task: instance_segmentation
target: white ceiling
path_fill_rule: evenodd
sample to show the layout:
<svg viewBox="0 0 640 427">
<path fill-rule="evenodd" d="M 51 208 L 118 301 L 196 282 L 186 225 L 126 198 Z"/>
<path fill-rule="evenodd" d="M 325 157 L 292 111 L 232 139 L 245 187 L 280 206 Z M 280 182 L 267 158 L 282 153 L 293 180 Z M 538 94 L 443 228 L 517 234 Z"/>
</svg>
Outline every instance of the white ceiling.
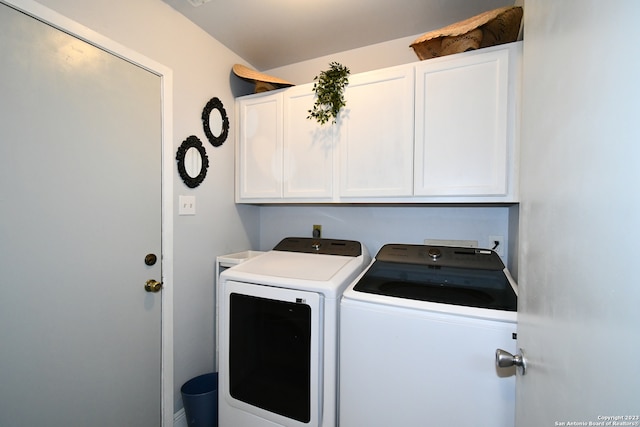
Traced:
<svg viewBox="0 0 640 427">
<path fill-rule="evenodd" d="M 237 54 L 259 71 L 263 71 L 323 56 L 369 45 L 420 34 L 443 27 L 485 11 L 514 4 L 514 0 L 282 0 L 190 0 L 197 3 L 208 1 L 195 8 L 188 0 L 162 0 L 168 4 Z"/>
</svg>

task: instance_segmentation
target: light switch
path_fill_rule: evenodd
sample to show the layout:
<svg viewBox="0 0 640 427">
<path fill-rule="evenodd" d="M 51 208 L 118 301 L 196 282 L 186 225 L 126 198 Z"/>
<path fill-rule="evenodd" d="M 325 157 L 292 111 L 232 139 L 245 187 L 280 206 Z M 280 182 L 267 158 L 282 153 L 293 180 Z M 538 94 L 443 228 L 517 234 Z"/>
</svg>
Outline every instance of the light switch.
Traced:
<svg viewBox="0 0 640 427">
<path fill-rule="evenodd" d="M 179 206 L 178 215 L 196 215 L 195 200 L 195 196 L 187 196 L 179 195 Z"/>
</svg>

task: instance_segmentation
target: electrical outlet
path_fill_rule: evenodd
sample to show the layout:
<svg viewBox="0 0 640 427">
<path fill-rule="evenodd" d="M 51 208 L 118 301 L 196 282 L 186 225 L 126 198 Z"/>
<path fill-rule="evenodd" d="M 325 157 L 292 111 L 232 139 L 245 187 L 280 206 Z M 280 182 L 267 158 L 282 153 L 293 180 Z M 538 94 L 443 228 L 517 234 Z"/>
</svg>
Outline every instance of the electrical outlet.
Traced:
<svg viewBox="0 0 640 427">
<path fill-rule="evenodd" d="M 493 250 L 500 256 L 504 256 L 505 242 L 504 236 L 489 236 L 488 239 L 489 239 L 489 243 L 488 248 Z"/>
<path fill-rule="evenodd" d="M 312 233 L 312 237 L 315 238 L 321 238 L 322 236 L 321 237 L 322 226 L 320 225 L 313 225 Z"/>
</svg>

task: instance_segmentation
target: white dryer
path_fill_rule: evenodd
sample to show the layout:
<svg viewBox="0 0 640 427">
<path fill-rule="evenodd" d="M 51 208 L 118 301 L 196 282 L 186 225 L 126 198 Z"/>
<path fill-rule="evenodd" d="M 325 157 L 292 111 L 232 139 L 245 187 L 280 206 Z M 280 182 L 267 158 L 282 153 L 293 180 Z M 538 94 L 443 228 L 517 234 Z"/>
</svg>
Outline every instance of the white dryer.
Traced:
<svg viewBox="0 0 640 427">
<path fill-rule="evenodd" d="M 341 427 L 440 426 L 474 427 L 478 426 L 513 427 L 515 404 L 515 368 L 496 368 L 495 353 L 499 347 L 515 354 L 517 287 L 497 254 L 491 250 L 397 244 L 382 247 L 371 265 L 344 293 L 341 305 L 340 340 L 339 423 Z"/>
<path fill-rule="evenodd" d="M 286 238 L 273 249 L 226 270 L 220 275 L 219 330 L 220 342 L 219 385 L 219 426 L 224 427 L 271 427 L 275 426 L 308 427 L 335 427 L 337 423 L 337 361 L 339 301 L 345 288 L 366 268 L 370 261 L 366 248 L 359 242 L 344 240 L 301 238 Z"/>
</svg>

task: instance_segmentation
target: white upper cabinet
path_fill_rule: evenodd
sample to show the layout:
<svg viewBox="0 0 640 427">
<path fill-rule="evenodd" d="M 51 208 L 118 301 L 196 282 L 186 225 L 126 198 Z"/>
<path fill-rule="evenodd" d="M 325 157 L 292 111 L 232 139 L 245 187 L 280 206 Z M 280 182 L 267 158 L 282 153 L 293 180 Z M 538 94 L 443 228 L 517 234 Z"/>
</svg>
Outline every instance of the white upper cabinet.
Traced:
<svg viewBox="0 0 640 427">
<path fill-rule="evenodd" d="M 282 197 L 283 155 L 283 149 L 282 92 L 246 96 L 236 101 L 236 117 L 242 118 L 237 123 L 236 166 L 236 201 L 277 199 Z"/>
<path fill-rule="evenodd" d="M 287 199 L 313 199 L 313 201 L 330 201 L 333 195 L 334 161 L 334 127 L 327 124 L 323 126 L 317 123 L 315 119 L 311 120 L 307 118 L 315 100 L 311 84 L 289 88 L 284 93 L 284 171 L 283 176 L 284 190 L 283 197 Z"/>
<path fill-rule="evenodd" d="M 246 96 L 238 99 L 236 103 L 238 122 L 238 136 L 236 150 L 236 202 L 243 203 L 302 202 L 331 201 L 333 196 L 334 164 L 334 127 L 329 125 L 321 126 L 314 120 L 307 119 L 308 111 L 313 106 L 314 96 L 311 85 L 303 85 L 288 89 Z"/>
<path fill-rule="evenodd" d="M 337 142 L 340 155 L 340 198 L 385 197 L 411 196 L 413 183 L 413 159 L 414 75 L 412 67 L 402 66 L 351 76 L 345 94 L 346 105 L 342 112 L 337 127 L 340 136 Z"/>
<path fill-rule="evenodd" d="M 237 131 L 236 160 L 236 203 L 518 203 L 518 125 L 522 42 L 517 42 L 350 76 L 345 95 L 346 105 L 342 110 L 336 124 L 321 125 L 307 118 L 315 100 L 312 83 L 238 98 L 236 102 Z"/>
<path fill-rule="evenodd" d="M 514 45 L 483 52 L 477 51 L 470 55 L 456 55 L 441 61 L 424 61 L 416 66 L 416 82 L 415 175 L 414 192 L 415 196 L 474 197 L 491 197 L 511 200 L 515 197 L 514 162 L 515 140 L 514 116 L 510 117 L 510 112 L 515 110 L 511 73 L 514 67 L 510 62 L 510 57 L 515 56 Z"/>
</svg>

